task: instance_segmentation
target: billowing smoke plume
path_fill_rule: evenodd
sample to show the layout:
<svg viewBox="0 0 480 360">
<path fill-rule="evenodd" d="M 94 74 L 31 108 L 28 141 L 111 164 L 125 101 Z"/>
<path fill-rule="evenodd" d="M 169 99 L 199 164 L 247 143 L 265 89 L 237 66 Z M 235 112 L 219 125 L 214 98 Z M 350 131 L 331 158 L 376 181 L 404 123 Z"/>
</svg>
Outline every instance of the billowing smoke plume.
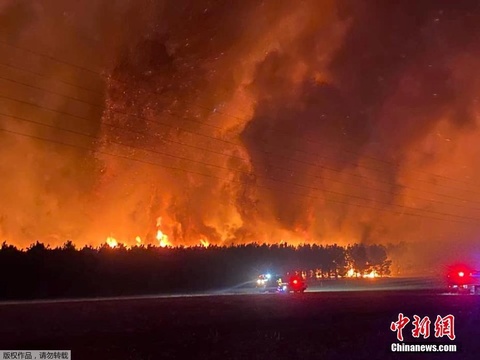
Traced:
<svg viewBox="0 0 480 360">
<path fill-rule="evenodd" d="M 0 126 L 12 132 L 1 132 L 0 237 L 23 246 L 39 238 L 56 245 L 71 237 L 77 244 L 100 244 L 108 235 L 125 243 L 156 243 L 160 231 L 171 244 L 270 242 L 352 243 L 357 242 L 436 244 L 474 244 L 480 210 L 480 192 L 474 185 L 480 175 L 474 164 L 479 151 L 478 122 L 480 9 L 476 1 L 383 2 L 379 1 L 176 1 L 89 1 L 88 5 L 52 0 L 39 3 L 24 1 L 3 1 L 0 5 L 1 62 L 0 67 Z M 70 147 L 21 136 L 18 132 L 78 146 Z M 40 126 L 35 121 L 91 135 L 85 136 Z M 22 48 L 47 55 L 43 58 Z"/>
</svg>

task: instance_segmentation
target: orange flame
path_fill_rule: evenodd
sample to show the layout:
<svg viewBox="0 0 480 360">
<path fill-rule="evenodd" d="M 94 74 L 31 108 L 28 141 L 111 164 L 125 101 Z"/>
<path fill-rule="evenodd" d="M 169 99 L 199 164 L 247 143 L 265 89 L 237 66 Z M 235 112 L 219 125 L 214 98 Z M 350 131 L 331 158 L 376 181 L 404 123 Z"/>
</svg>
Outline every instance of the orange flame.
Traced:
<svg viewBox="0 0 480 360">
<path fill-rule="evenodd" d="M 162 224 L 162 218 L 158 216 L 156 224 L 157 228 L 157 233 L 156 238 L 159 242 L 159 245 L 162 247 L 170 247 L 172 246 L 167 235 L 162 232 L 160 228 Z"/>
<path fill-rule="evenodd" d="M 378 274 L 375 270 L 373 270 L 369 273 L 365 273 L 363 276 L 363 278 L 368 278 L 372 279 L 380 276 Z"/>
<path fill-rule="evenodd" d="M 356 275 L 356 273 L 354 269 L 352 268 L 350 268 L 347 272 L 345 276 L 348 277 L 355 277 Z"/>
<path fill-rule="evenodd" d="M 114 248 L 118 246 L 118 243 L 116 239 L 112 237 L 107 237 L 106 242 L 111 248 Z"/>
<path fill-rule="evenodd" d="M 376 270 L 372 270 L 369 272 L 365 272 L 362 274 L 358 272 L 357 272 L 352 268 L 350 268 L 347 272 L 345 276 L 346 277 L 358 277 L 374 279 L 375 278 L 380 277 Z"/>
<path fill-rule="evenodd" d="M 169 241 L 168 236 L 164 234 L 161 230 L 159 230 L 157 231 L 157 235 L 156 237 L 159 242 L 159 245 L 162 247 L 167 247 L 172 246 Z"/>
</svg>

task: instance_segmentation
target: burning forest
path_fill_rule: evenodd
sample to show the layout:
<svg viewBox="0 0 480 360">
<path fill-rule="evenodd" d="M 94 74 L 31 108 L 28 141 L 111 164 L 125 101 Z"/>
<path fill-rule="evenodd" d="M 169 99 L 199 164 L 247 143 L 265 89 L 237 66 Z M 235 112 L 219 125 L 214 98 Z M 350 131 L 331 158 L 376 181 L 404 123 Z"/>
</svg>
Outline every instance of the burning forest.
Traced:
<svg viewBox="0 0 480 360">
<path fill-rule="evenodd" d="M 168 247 L 189 246 L 206 248 L 258 243 L 263 244 L 316 245 L 383 244 L 391 257 L 418 270 L 422 265 L 443 262 L 452 254 L 475 254 L 480 216 L 480 174 L 476 162 L 480 149 L 478 124 L 480 107 L 479 59 L 480 9 L 478 1 L 423 1 L 419 2 L 304 0 L 294 4 L 290 1 L 160 1 L 138 0 L 71 2 L 56 0 L 38 2 L 4 0 L 0 7 L 0 240 L 24 249 L 37 240 L 53 247 L 71 239 L 76 246 L 155 246 Z"/>
<path fill-rule="evenodd" d="M 391 276 L 391 263 L 383 246 L 373 245 L 356 245 L 345 247 L 334 245 L 321 246 L 315 245 L 304 245 L 300 246 L 255 244 L 230 246 L 198 246 L 180 247 L 140 246 L 127 247 L 111 238 L 103 246 L 77 248 L 71 241 L 54 248 L 38 242 L 23 250 L 4 243 L 0 248 L 0 271 L 4 273 L 13 272 L 16 276 L 3 276 L 0 280 L 0 300 L 110 296 L 209 291 L 227 291 L 233 287 L 240 287 L 245 291 L 253 291 L 255 280 L 245 281 L 248 276 L 253 280 L 261 270 L 272 269 L 278 273 L 296 274 L 312 284 L 352 278 L 362 280 Z"/>
</svg>

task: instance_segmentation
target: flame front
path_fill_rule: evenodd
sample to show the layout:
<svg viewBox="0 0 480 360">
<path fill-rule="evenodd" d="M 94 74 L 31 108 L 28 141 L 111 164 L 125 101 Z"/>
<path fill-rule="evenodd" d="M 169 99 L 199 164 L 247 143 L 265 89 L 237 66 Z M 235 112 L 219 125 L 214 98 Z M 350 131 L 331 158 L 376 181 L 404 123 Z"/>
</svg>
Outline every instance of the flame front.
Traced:
<svg viewBox="0 0 480 360">
<path fill-rule="evenodd" d="M 62 1 L 50 1 L 39 7 L 25 0 L 19 13 L 16 6 L 0 6 L 0 18 L 18 18 L 13 27 L 0 28 L 3 37 L 6 31 L 16 46 L 1 45 L 20 69 L 8 73 L 9 81 L 0 84 L 2 94 L 15 94 L 15 100 L 0 99 L 2 111 L 0 142 L 0 177 L 0 241 L 7 239 L 24 248 L 36 239 L 55 246 L 71 238 L 79 247 L 93 242 L 97 247 L 109 233 L 108 246 L 149 244 L 193 246 L 231 245 L 256 242 L 274 244 L 285 238 L 289 245 L 306 243 L 345 245 L 351 243 L 418 244 L 418 250 L 397 255 L 405 263 L 428 265 L 425 257 L 438 260 L 437 249 L 448 256 L 458 256 L 457 238 L 466 243 L 466 255 L 477 244 L 480 194 L 476 186 L 480 181 L 480 167 L 476 166 L 480 147 L 480 56 L 480 9 L 474 1 L 426 2 L 304 0 L 293 6 L 291 1 L 241 1 L 235 6 L 224 6 L 224 1 L 188 0 L 188 6 L 168 7 L 160 1 L 121 0 L 97 6 L 98 1 L 68 2 L 69 23 L 56 22 Z M 57 88 L 53 82 L 33 91 L 21 71 L 33 68 L 57 81 L 71 79 L 74 86 Z M 60 113 L 86 119 L 68 124 L 69 130 L 54 120 Z M 25 56 L 35 43 L 35 51 L 49 56 Z M 45 39 L 55 44 L 55 49 L 41 49 Z M 91 134 L 95 141 L 74 133 Z M 60 66 L 54 59 L 71 62 Z M 97 70 L 106 76 L 83 70 Z M 14 5 L 18 0 L 2 0 Z M 412 12 L 419 21 L 411 22 Z"/>
</svg>

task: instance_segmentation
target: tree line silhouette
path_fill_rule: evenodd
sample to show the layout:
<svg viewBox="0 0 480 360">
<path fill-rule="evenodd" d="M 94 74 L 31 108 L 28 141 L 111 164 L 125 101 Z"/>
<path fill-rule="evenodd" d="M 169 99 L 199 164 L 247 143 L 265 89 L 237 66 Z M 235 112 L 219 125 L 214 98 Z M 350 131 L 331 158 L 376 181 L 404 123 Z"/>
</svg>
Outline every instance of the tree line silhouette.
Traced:
<svg viewBox="0 0 480 360">
<path fill-rule="evenodd" d="M 232 288 L 240 284 L 253 287 L 258 274 L 269 272 L 280 274 L 302 272 L 308 281 L 345 276 L 350 270 L 362 275 L 373 270 L 380 275 L 390 275 L 390 263 L 384 246 L 358 244 L 346 246 L 332 245 L 303 245 L 296 247 L 285 244 L 280 245 L 252 244 L 231 246 L 187 247 L 162 248 L 151 245 L 128 248 L 121 244 L 114 248 L 105 244 L 96 248 L 88 246 L 77 249 L 70 240 L 60 247 L 51 248 L 38 241 L 23 251 L 4 242 L 0 250 L 0 299 L 64 298 L 71 297 L 120 296 L 139 294 L 190 292 Z"/>
</svg>

